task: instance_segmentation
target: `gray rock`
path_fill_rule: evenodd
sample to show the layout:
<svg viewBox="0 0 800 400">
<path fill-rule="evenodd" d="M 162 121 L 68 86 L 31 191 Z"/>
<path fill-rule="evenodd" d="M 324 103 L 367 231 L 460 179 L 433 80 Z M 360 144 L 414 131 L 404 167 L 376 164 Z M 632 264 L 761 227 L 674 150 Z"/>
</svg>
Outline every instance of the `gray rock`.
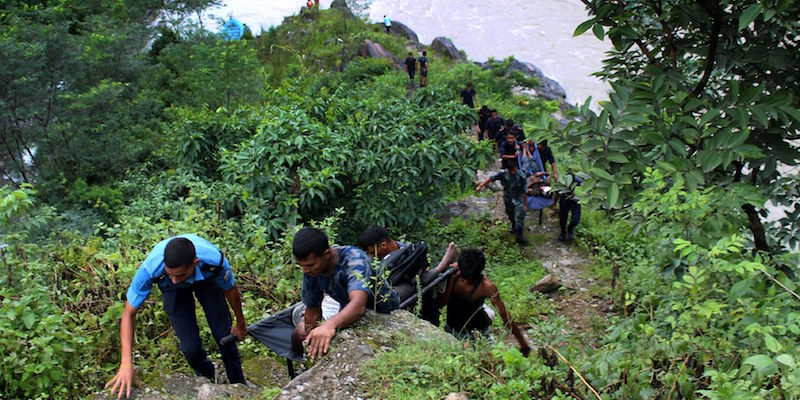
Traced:
<svg viewBox="0 0 800 400">
<path fill-rule="evenodd" d="M 214 397 L 213 397 L 215 393 L 214 389 L 212 388 L 210 384 L 203 384 L 197 394 L 197 400 L 211 400 L 216 398 Z"/>
<path fill-rule="evenodd" d="M 457 48 L 449 38 L 443 37 L 436 37 L 431 44 L 430 48 L 449 58 L 452 60 L 466 60 L 466 56 Z"/>
<path fill-rule="evenodd" d="M 566 99 L 566 92 L 560 84 L 554 80 L 545 76 L 540 69 L 533 64 L 512 59 L 510 63 L 507 72 L 518 71 L 527 76 L 535 77 L 540 81 L 540 85 L 534 89 L 537 95 L 545 98 L 549 100 L 557 100 L 562 101 Z M 480 64 L 483 69 L 489 69 L 494 68 L 494 64 L 488 61 Z"/>
<path fill-rule="evenodd" d="M 360 56 L 369 58 L 388 59 L 394 66 L 399 67 L 401 61 L 390 52 L 382 47 L 381 45 L 370 40 L 366 39 L 362 43 L 359 49 L 358 54 Z"/>
<path fill-rule="evenodd" d="M 157 388 L 146 387 L 132 389 L 131 399 L 140 400 L 163 400 L 196 398 L 200 400 L 223 399 L 243 399 L 256 397 L 263 390 L 255 387 L 250 388 L 241 384 L 215 384 L 204 378 L 176 373 L 163 376 L 163 387 Z M 93 394 L 90 398 L 96 400 L 117 399 L 116 395 L 112 396 L 106 391 Z"/>
<path fill-rule="evenodd" d="M 329 352 L 311 368 L 299 375 L 282 389 L 277 399 L 290 400 L 297 398 L 308 399 L 353 400 L 362 397 L 366 398 L 370 390 L 359 376 L 366 361 L 373 358 L 385 348 L 394 349 L 401 344 L 422 340 L 431 340 L 454 341 L 453 337 L 425 321 L 418 319 L 408 312 L 401 310 L 388 315 L 376 314 L 370 310 L 355 327 L 339 331 L 333 341 Z"/>
<path fill-rule="evenodd" d="M 460 392 L 453 392 L 455 393 L 451 393 L 444 399 L 447 400 L 469 400 L 469 398 L 466 393 Z"/>
<path fill-rule="evenodd" d="M 400 22 L 393 20 L 391 27 L 391 34 L 402 37 L 412 44 L 418 44 L 419 40 L 417 34 L 410 28 L 406 25 Z M 384 22 L 378 22 L 373 24 L 378 27 L 382 30 L 385 29 Z"/>
<path fill-rule="evenodd" d="M 535 285 L 529 290 L 532 292 L 537 291 L 545 294 L 554 292 L 558 290 L 562 285 L 558 278 L 551 274 L 549 274 L 544 277 Z"/>
<path fill-rule="evenodd" d="M 345 0 L 334 0 L 331 4 L 330 8 L 332 9 L 336 9 L 343 13 L 346 16 L 350 18 L 356 18 L 352 11 L 347 4 Z"/>
</svg>

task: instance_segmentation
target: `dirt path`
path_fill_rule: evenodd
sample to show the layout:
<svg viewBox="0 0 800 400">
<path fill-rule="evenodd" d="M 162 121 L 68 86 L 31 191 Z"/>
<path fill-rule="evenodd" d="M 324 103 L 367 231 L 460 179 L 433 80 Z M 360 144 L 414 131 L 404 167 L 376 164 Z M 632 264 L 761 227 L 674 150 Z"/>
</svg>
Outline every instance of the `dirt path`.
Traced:
<svg viewBox="0 0 800 400">
<path fill-rule="evenodd" d="M 558 214 L 549 209 L 544 211 L 542 225 L 538 225 L 538 210 L 533 217 L 529 217 L 528 236 L 533 244 L 531 251 L 541 262 L 548 274 L 552 274 L 560 280 L 564 288 L 553 294 L 547 295 L 554 306 L 556 315 L 564 317 L 567 326 L 573 332 L 564 332 L 586 345 L 593 346 L 597 334 L 601 334 L 607 323 L 606 318 L 614 303 L 608 299 L 609 281 L 597 274 L 589 254 L 576 242 L 566 243 L 557 240 L 560 230 L 558 223 Z"/>
<path fill-rule="evenodd" d="M 550 301 L 555 311 L 555 316 L 565 318 L 566 336 L 574 338 L 588 346 L 594 345 L 595 333 L 600 334 L 607 323 L 606 316 L 611 310 L 613 302 L 608 299 L 610 281 L 597 272 L 588 253 L 579 246 L 580 236 L 575 242 L 567 243 L 558 241 L 559 230 L 557 213 L 549 208 L 542 211 L 542 222 L 539 226 L 539 210 L 529 210 L 526 222 L 526 236 L 531 243 L 524 251 L 540 260 L 547 273 L 553 275 L 561 281 L 563 288 L 555 293 L 543 296 Z M 492 219 L 506 222 L 507 218 L 503 210 L 502 189 L 498 184 L 493 184 L 488 187 L 494 192 L 489 196 L 471 196 L 448 205 L 447 214 L 454 216 L 478 216 L 488 213 Z M 489 171 L 479 171 L 476 178 L 479 182 L 499 170 L 499 161 Z M 529 325 L 531 329 L 537 329 L 536 321 L 520 321 Z M 542 318 L 551 318 L 551 315 L 543 315 Z"/>
</svg>

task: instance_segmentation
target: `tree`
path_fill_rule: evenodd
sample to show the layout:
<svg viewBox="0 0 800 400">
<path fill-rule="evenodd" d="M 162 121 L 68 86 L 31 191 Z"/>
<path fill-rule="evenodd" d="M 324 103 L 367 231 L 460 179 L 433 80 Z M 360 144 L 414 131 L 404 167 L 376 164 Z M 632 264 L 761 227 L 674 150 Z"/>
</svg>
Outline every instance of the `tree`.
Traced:
<svg viewBox="0 0 800 400">
<path fill-rule="evenodd" d="M 797 78 L 800 59 L 798 44 L 800 4 L 788 0 L 768 1 L 675 1 L 583 0 L 591 17 L 575 29 L 576 36 L 590 29 L 599 38 L 609 37 L 614 46 L 598 75 L 611 82 L 610 101 L 601 102 L 602 110 L 597 114 L 584 105 L 581 110 L 581 122 L 572 123 L 565 132 L 573 151 L 584 155 L 583 169 L 593 175 L 583 188 L 588 196 L 608 208 L 626 208 L 640 188 L 647 167 L 657 168 L 675 180 L 681 177 L 689 191 L 705 187 L 717 187 L 735 194 L 734 202 L 718 207 L 740 207 L 743 213 L 756 250 L 770 250 L 762 221 L 764 202 L 771 196 L 773 183 L 782 177 L 781 165 L 795 166 L 800 155 L 797 141 L 800 124 L 800 85 Z"/>
<path fill-rule="evenodd" d="M 105 183 L 122 175 L 127 168 L 139 162 L 150 153 L 162 117 L 163 104 L 157 91 L 144 91 L 141 84 L 150 71 L 142 52 L 153 35 L 152 21 L 162 13 L 192 12 L 210 3 L 204 0 L 186 3 L 145 0 L 121 3 L 112 1 L 80 2 L 62 0 L 51 2 L 6 2 L 0 12 L 0 56 L 3 64 L 0 70 L 0 150 L 0 171 L 6 180 L 43 184 L 39 191 L 45 198 L 62 199 L 65 186 L 81 178 L 91 185 Z"/>
</svg>

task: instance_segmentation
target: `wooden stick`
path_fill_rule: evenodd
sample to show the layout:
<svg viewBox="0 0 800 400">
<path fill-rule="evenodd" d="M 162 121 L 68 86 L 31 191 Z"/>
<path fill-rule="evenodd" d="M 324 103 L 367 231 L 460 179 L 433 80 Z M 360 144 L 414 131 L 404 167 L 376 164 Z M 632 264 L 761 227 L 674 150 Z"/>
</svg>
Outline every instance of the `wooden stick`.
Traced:
<svg viewBox="0 0 800 400">
<path fill-rule="evenodd" d="M 788 288 L 767 272 L 763 270 L 760 271 L 767 275 L 770 279 L 792 295 L 799 300 L 800 300 L 800 295 Z"/>
<path fill-rule="evenodd" d="M 590 390 L 597 398 L 598 400 L 602 400 L 599 394 L 586 380 L 578 370 L 574 367 L 572 365 L 558 350 L 549 344 L 545 343 L 544 345 L 550 349 L 551 351 L 555 352 L 560 359 L 569 366 L 569 367 L 580 379 Z"/>
<path fill-rule="evenodd" d="M 668 394 L 667 400 L 671 400 L 672 393 L 673 393 L 675 389 L 680 375 L 683 371 L 687 365 L 688 361 L 690 357 L 688 353 L 684 359 L 684 361 L 680 369 L 677 374 Z"/>
</svg>

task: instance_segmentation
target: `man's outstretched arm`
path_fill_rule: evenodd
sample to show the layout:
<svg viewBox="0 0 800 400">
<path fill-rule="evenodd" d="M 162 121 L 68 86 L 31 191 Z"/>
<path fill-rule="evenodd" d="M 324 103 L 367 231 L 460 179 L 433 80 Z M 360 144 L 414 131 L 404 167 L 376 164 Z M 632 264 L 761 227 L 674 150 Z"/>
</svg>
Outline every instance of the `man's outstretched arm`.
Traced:
<svg viewBox="0 0 800 400">
<path fill-rule="evenodd" d="M 121 359 L 120 366 L 116 376 L 106 383 L 105 388 L 111 387 L 111 395 L 119 388 L 118 399 L 122 397 L 124 391 L 126 394 L 126 399 L 130 397 L 131 390 L 134 383 L 138 386 L 139 382 L 135 372 L 132 360 L 132 348 L 135 325 L 135 315 L 137 310 L 126 300 L 120 325 Z"/>
<path fill-rule="evenodd" d="M 480 192 L 484 187 L 490 183 L 491 179 L 492 178 L 486 178 L 485 180 L 480 183 L 479 184 L 476 188 L 476 192 Z"/>
<path fill-rule="evenodd" d="M 520 350 L 526 357 L 530 352 L 530 348 L 521 331 L 515 322 L 511 318 L 502 300 L 496 287 L 493 283 L 490 283 L 489 288 L 490 293 L 489 297 L 492 303 L 495 307 L 500 315 L 506 326 L 510 327 L 513 335 L 520 344 Z"/>
</svg>

